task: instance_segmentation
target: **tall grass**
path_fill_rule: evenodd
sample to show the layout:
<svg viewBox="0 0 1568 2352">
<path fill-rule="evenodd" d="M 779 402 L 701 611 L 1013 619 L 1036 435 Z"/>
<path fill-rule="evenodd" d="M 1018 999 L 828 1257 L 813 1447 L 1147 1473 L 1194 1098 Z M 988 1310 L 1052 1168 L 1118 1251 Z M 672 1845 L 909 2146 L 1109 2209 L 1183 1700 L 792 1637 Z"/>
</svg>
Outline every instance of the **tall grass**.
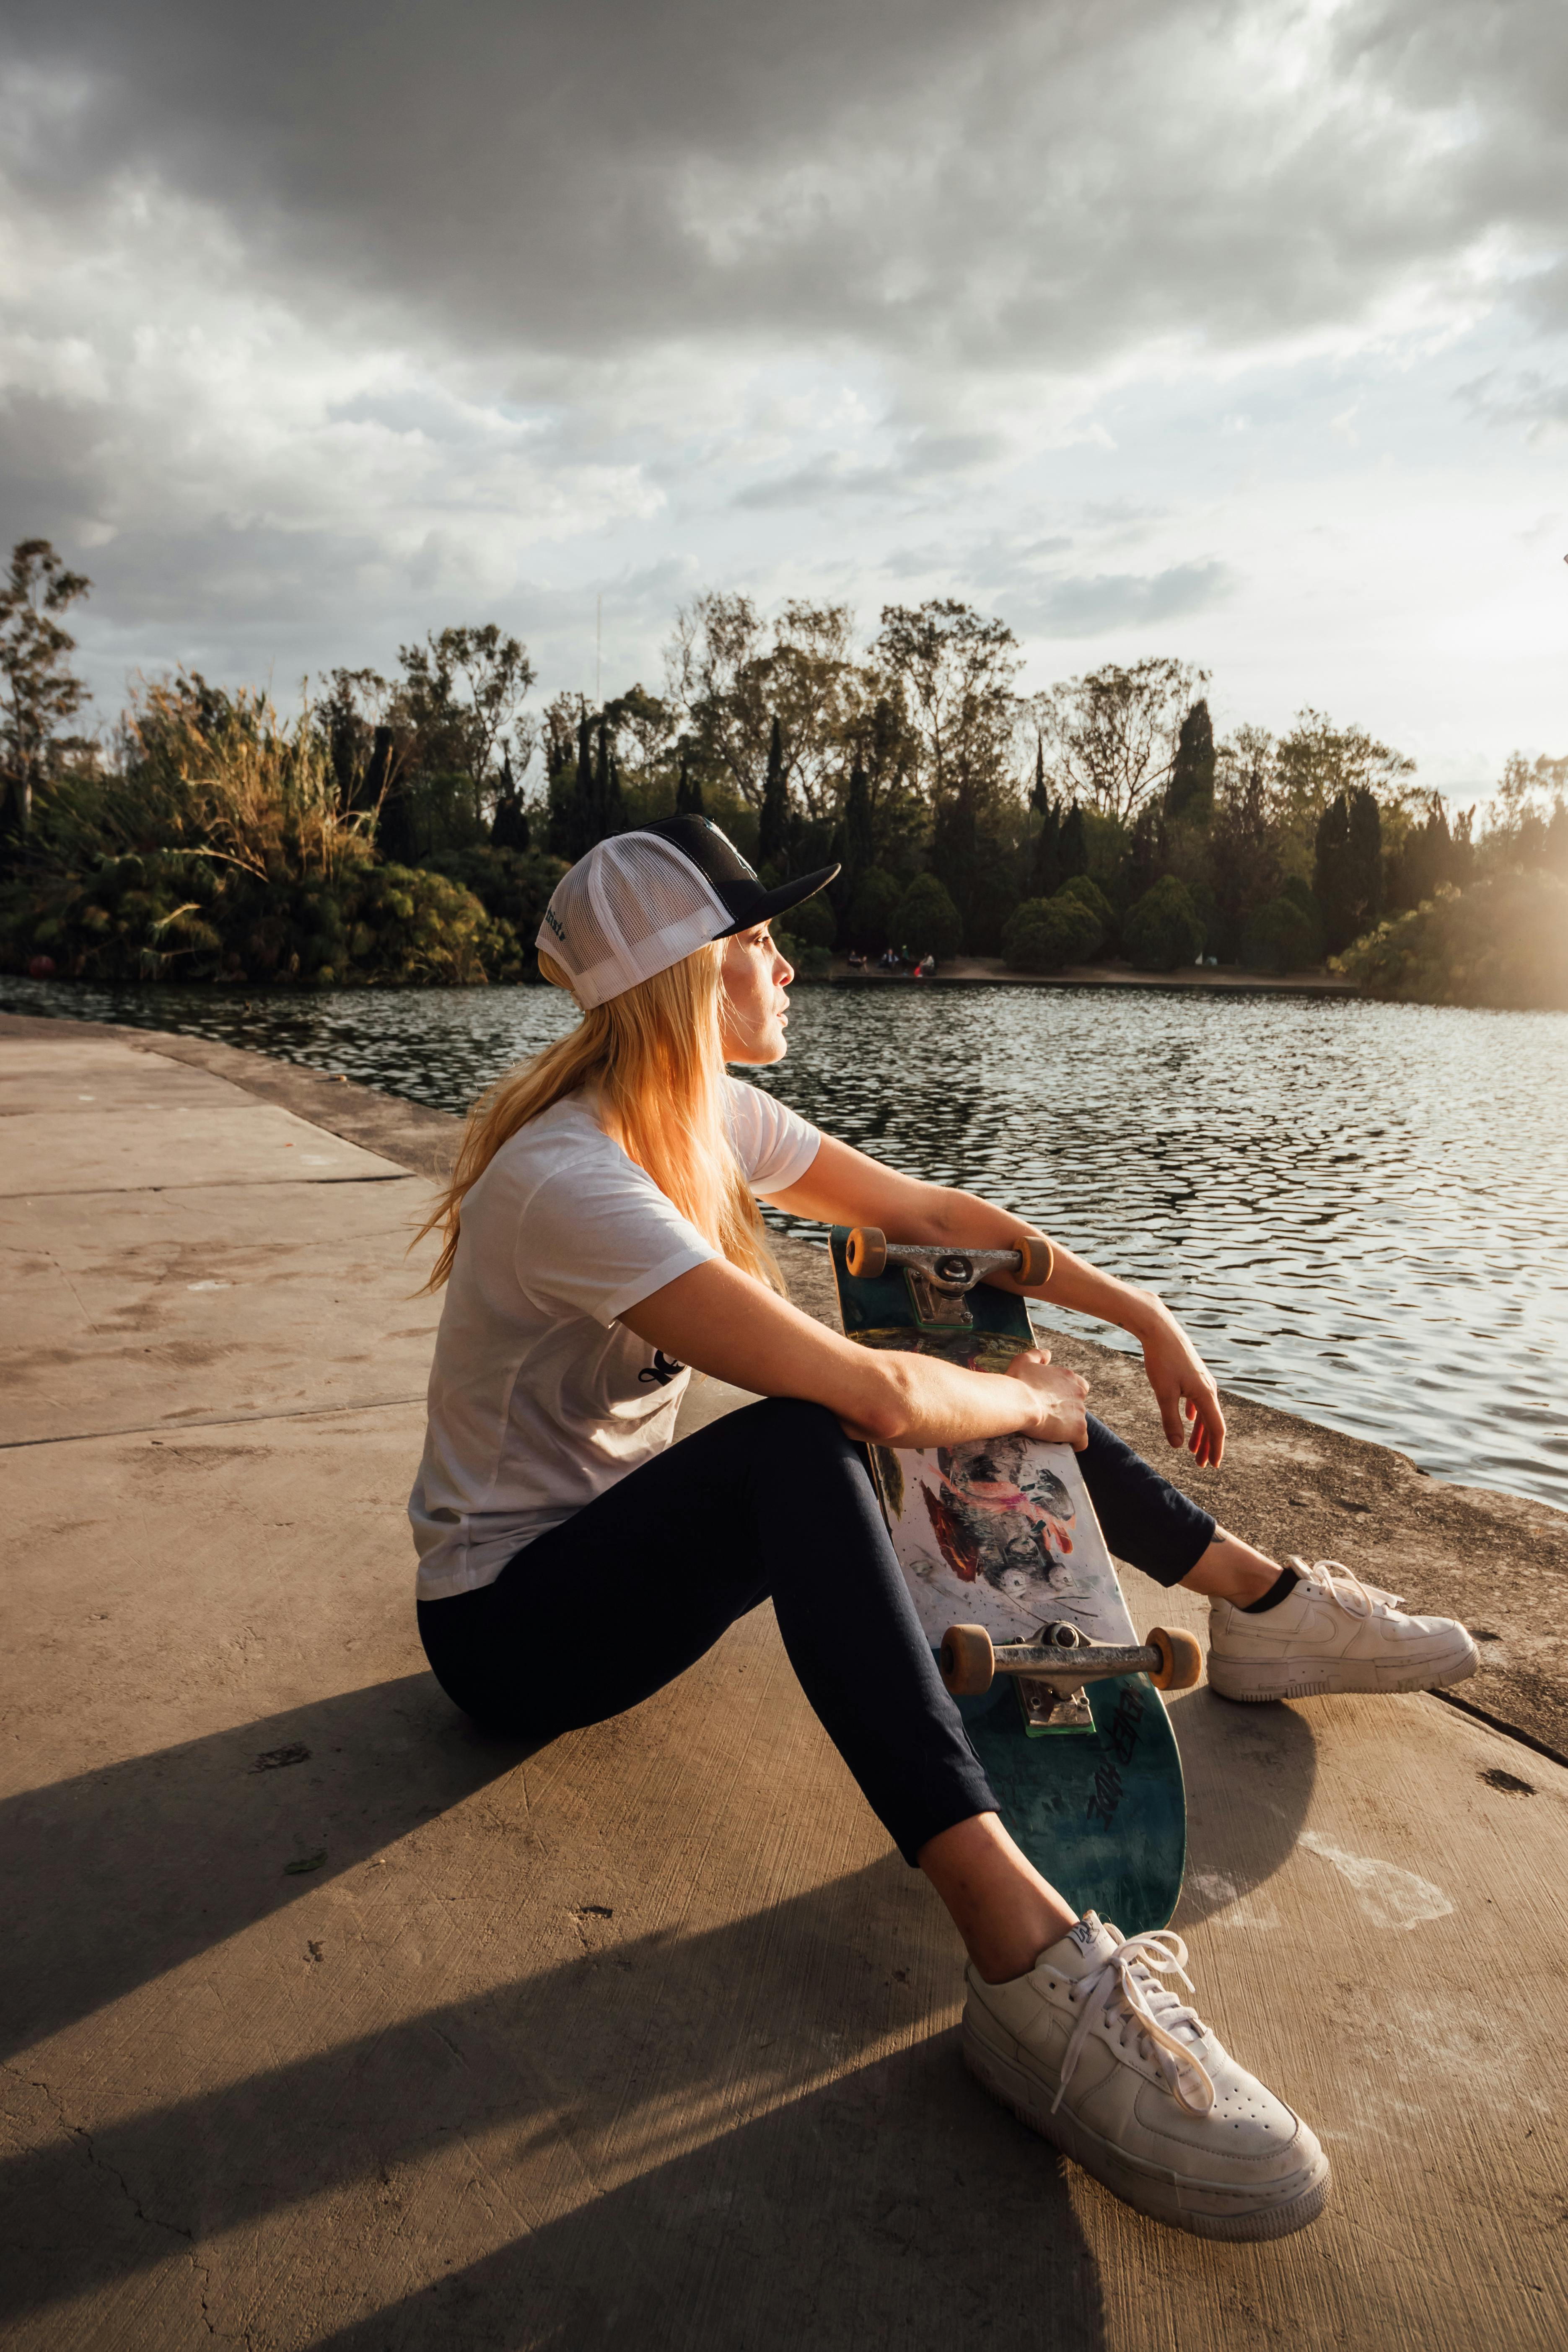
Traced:
<svg viewBox="0 0 1568 2352">
<path fill-rule="evenodd" d="M 106 855 L 192 851 L 268 882 L 317 878 L 333 883 L 372 855 L 372 814 L 341 810 L 328 751 L 307 709 L 292 722 L 282 719 L 269 698 L 243 689 L 232 697 L 212 693 L 200 678 L 136 682 L 110 766 L 89 765 L 63 776 L 38 808 L 38 851 L 68 864 L 96 860 Z"/>
<path fill-rule="evenodd" d="M 265 695 L 216 693 L 196 677 L 137 685 L 110 760 L 82 761 L 39 795 L 22 866 L 0 893 L 0 966 L 50 969 L 65 976 L 295 982 L 322 986 L 380 982 L 469 982 L 517 975 L 522 961 L 517 934 L 456 879 L 374 861 L 374 813 L 342 810 L 328 750 L 307 710 L 289 723 Z"/>
</svg>

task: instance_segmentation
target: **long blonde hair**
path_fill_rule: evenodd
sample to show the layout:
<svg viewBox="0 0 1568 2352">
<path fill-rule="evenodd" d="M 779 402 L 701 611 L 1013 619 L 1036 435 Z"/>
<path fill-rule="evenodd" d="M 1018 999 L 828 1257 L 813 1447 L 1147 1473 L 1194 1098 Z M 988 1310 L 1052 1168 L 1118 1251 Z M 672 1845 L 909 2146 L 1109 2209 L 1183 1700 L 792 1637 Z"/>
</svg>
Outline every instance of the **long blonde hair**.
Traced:
<svg viewBox="0 0 1568 2352">
<path fill-rule="evenodd" d="M 595 1088 L 596 1114 L 606 1131 L 726 1259 L 783 1293 L 784 1283 L 731 1140 L 724 1106 L 722 942 L 713 942 L 584 1014 L 576 1028 L 533 1059 L 509 1071 L 483 1095 L 469 1114 L 449 1183 L 418 1235 L 440 1230 L 444 1243 L 425 1288 L 438 1289 L 450 1276 L 459 1234 L 462 1201 L 503 1145 L 526 1124 L 584 1085 Z M 552 984 L 570 990 L 565 973 L 542 951 L 539 968 Z"/>
</svg>

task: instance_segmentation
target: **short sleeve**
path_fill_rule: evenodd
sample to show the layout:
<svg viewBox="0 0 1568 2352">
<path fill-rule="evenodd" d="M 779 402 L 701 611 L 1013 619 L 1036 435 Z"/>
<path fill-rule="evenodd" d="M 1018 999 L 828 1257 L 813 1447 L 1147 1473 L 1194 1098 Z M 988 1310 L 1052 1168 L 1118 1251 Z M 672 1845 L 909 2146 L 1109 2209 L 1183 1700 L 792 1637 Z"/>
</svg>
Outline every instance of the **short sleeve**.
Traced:
<svg viewBox="0 0 1568 2352">
<path fill-rule="evenodd" d="M 517 1234 L 515 1268 L 521 1288 L 540 1303 L 577 1311 L 608 1328 L 630 1308 L 686 1272 L 717 1258 L 719 1253 L 642 1170 L 616 1150 L 614 1159 L 587 1153 L 550 1173 L 534 1190 L 524 1209 Z"/>
<path fill-rule="evenodd" d="M 736 1153 L 753 1192 L 763 1197 L 785 1191 L 803 1177 L 815 1160 L 821 1142 L 821 1132 L 776 1097 L 748 1082 L 728 1077 L 731 1138 Z"/>
</svg>

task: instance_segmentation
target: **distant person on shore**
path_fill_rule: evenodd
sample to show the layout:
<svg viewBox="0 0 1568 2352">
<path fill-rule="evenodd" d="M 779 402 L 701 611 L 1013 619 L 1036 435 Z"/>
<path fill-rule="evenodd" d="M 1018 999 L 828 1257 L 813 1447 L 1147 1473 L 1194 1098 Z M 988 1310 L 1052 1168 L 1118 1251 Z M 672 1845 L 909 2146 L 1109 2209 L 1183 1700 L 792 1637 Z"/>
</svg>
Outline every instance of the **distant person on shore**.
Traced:
<svg viewBox="0 0 1568 2352">
<path fill-rule="evenodd" d="M 936 1244 L 1014 1247 L 1034 1229 L 969 1193 L 896 1174 L 726 1072 L 784 1057 L 791 972 L 768 924 L 833 878 L 833 867 L 766 889 L 716 826 L 682 815 L 605 839 L 568 871 L 552 898 L 538 940 L 544 976 L 574 995 L 584 1017 L 566 1037 L 499 1080 L 473 1113 L 435 1226 L 444 1237 L 432 1284 L 447 1286 L 430 1381 L 428 1438 L 409 1507 L 418 1553 L 418 1628 L 435 1674 L 455 1704 L 482 1724 L 536 1743 L 624 1711 L 676 1677 L 766 1598 L 805 1694 L 891 1840 L 937 1890 L 968 1950 L 965 2054 L 980 2079 L 1141 2211 L 1205 2235 L 1266 2238 L 1305 2225 L 1323 2205 L 1329 2165 L 1310 2127 L 1237 2063 L 1169 1981 L 1191 1987 L 1178 1935 L 1121 1932 L 1067 1904 L 1016 1846 L 939 1674 L 875 1497 L 863 1447 L 955 1447 L 1016 1433 L 1074 1445 L 1110 1549 L 1159 1580 L 1211 1596 L 1210 1683 L 1231 1696 L 1430 1687 L 1473 1671 L 1476 1651 L 1460 1626 L 1411 1617 L 1332 1564 L 1282 1566 L 1226 1532 L 1085 1412 L 1086 1382 L 1030 1349 L 1001 1375 L 852 1344 L 788 1302 L 755 1203 Z M 1170 1443 L 1217 1465 L 1226 1431 L 1215 1384 L 1179 1325 L 1159 1301 L 1056 1247 L 1048 1279 L 1026 1293 L 1116 1323 L 1138 1338 Z M 689 1366 L 762 1398 L 672 1445 Z M 876 1674 L 844 1673 L 845 1656 L 877 1659 Z"/>
</svg>

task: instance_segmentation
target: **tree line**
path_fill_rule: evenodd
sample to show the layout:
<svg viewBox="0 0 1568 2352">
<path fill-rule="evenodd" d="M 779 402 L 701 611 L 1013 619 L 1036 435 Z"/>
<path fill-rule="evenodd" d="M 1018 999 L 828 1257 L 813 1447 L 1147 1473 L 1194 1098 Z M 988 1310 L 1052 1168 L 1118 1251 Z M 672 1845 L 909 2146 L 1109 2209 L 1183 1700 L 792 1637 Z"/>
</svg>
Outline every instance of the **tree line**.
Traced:
<svg viewBox="0 0 1568 2352">
<path fill-rule="evenodd" d="M 744 593 L 705 592 L 675 614 L 655 689 L 638 682 L 601 702 L 564 692 L 540 707 L 528 649 L 494 624 L 445 627 L 400 650 L 395 670 L 335 668 L 307 689 L 288 720 L 263 697 L 218 689 L 194 673 L 136 684 L 120 721 L 94 738 L 70 732 L 84 700 L 65 616 L 90 588 L 43 540 L 19 542 L 0 600 L 0 956 L 71 971 L 317 980 L 526 976 L 542 904 L 564 864 L 620 828 L 679 810 L 711 815 L 769 879 L 835 862 L 843 869 L 829 893 L 794 914 L 792 947 L 809 970 L 834 947 L 999 957 L 1016 970 L 1048 970 L 1111 953 L 1164 970 L 1200 957 L 1275 973 L 1339 957 L 1422 907 L 1505 871 L 1568 873 L 1568 761 L 1511 760 L 1484 829 L 1415 784 L 1413 761 L 1361 730 L 1306 709 L 1281 736 L 1245 725 L 1216 740 L 1202 669 L 1167 656 L 1102 667 L 1037 692 L 1021 687 L 1022 650 L 1006 623 L 952 598 L 885 606 L 868 635 L 848 605 L 792 599 L 769 616 Z"/>
</svg>

